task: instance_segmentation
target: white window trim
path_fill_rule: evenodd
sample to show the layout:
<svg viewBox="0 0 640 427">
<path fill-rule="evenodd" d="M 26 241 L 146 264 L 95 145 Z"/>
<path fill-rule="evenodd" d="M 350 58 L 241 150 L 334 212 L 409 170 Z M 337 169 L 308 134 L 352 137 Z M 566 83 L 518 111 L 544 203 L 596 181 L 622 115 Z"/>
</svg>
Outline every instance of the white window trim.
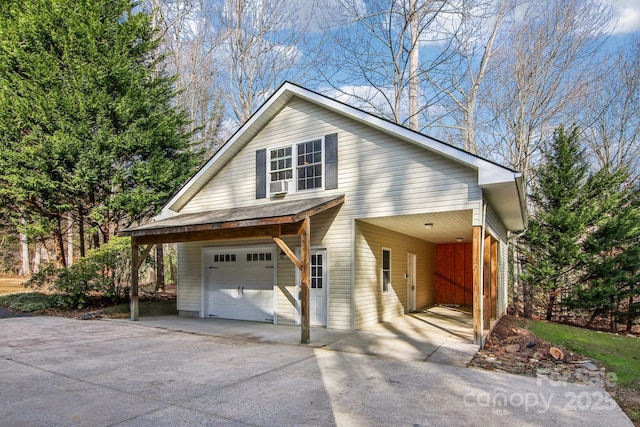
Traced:
<svg viewBox="0 0 640 427">
<path fill-rule="evenodd" d="M 268 178 L 267 182 L 268 186 L 272 181 L 271 180 L 271 174 L 273 171 L 271 168 L 271 155 L 272 151 L 277 151 L 275 150 L 290 148 L 290 145 L 285 145 L 272 148 L 268 148 L 266 157 L 267 167 L 267 178 Z M 292 172 L 292 177 L 295 172 L 295 168 L 294 164 L 295 160 L 295 147 L 291 147 L 292 149 L 291 155 L 292 167 L 291 166 Z"/>
<path fill-rule="evenodd" d="M 325 188 L 326 166 L 326 154 L 325 135 L 322 136 L 307 138 L 288 144 L 280 145 L 266 148 L 267 193 L 269 197 L 274 196 L 275 195 L 270 191 L 271 177 L 271 167 L 270 156 L 272 151 L 275 150 L 291 147 L 292 155 L 292 180 L 287 180 L 289 183 L 289 193 L 302 193 L 318 191 L 323 191 Z M 298 180 L 297 145 L 309 142 L 319 140 L 321 141 L 321 187 L 301 190 L 298 190 L 297 182 Z"/>
<path fill-rule="evenodd" d="M 380 288 L 383 295 L 386 295 L 392 293 L 392 287 L 393 289 L 392 282 L 392 249 L 385 247 L 381 247 L 381 257 L 380 270 L 381 274 L 380 279 Z M 384 285 L 384 254 L 385 250 L 389 252 L 389 281 L 388 288 L 385 292 Z"/>
</svg>

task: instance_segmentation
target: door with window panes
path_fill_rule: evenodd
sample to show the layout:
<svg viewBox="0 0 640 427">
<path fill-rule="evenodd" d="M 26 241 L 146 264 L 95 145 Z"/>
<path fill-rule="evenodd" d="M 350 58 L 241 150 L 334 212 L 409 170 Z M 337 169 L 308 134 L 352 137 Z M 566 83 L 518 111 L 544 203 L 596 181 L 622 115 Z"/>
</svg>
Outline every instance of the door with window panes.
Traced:
<svg viewBox="0 0 640 427">
<path fill-rule="evenodd" d="M 327 275 L 327 249 L 312 249 L 310 255 L 310 308 L 310 323 L 314 326 L 327 326 L 327 288 L 328 284 Z M 296 270 L 296 282 L 299 283 L 300 279 L 299 270 Z M 299 249 L 296 251 L 299 256 Z M 300 320 L 298 316 L 298 324 Z"/>
</svg>

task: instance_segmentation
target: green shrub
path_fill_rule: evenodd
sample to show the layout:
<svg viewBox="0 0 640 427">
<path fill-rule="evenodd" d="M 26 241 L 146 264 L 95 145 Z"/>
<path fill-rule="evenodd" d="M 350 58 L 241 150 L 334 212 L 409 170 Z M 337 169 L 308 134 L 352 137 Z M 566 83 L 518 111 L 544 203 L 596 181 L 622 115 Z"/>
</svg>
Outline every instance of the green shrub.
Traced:
<svg viewBox="0 0 640 427">
<path fill-rule="evenodd" d="M 58 296 L 59 305 L 66 308 L 82 308 L 86 306 L 91 294 L 99 293 L 115 303 L 125 300 L 129 296 L 130 260 L 129 255 L 130 239 L 114 237 L 106 244 L 97 249 L 91 251 L 84 257 L 70 267 L 58 269 L 53 267 L 46 268 L 33 276 L 24 286 L 34 288 L 45 288 L 55 292 Z"/>
<path fill-rule="evenodd" d="M 21 312 L 38 312 L 49 308 L 53 308 L 59 305 L 58 295 L 52 294 L 46 294 L 38 292 L 34 292 L 32 293 L 19 293 L 0 296 L 0 305 Z"/>
</svg>

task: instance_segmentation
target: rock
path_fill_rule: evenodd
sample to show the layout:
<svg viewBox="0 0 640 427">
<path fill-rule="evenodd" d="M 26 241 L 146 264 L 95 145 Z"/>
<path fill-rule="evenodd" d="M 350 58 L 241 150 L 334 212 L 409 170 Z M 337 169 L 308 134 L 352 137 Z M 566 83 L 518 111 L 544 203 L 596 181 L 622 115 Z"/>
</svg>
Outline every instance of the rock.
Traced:
<svg viewBox="0 0 640 427">
<path fill-rule="evenodd" d="M 597 371 L 599 370 L 597 366 L 594 364 L 590 362 L 588 362 L 582 364 L 582 367 L 590 371 Z"/>
<path fill-rule="evenodd" d="M 527 344 L 527 348 L 532 348 L 536 346 L 536 343 L 533 341 L 532 341 Z"/>
<path fill-rule="evenodd" d="M 81 317 L 82 320 L 91 320 L 93 317 L 93 315 L 89 313 L 85 313 L 87 314 L 83 314 Z"/>
<path fill-rule="evenodd" d="M 520 349 L 520 345 L 517 343 L 513 344 L 510 344 L 505 347 L 505 350 L 509 353 L 515 353 L 519 351 Z"/>
<path fill-rule="evenodd" d="M 564 360 L 565 355 L 564 354 L 561 350 L 555 347 L 551 347 L 549 351 L 550 354 L 554 359 L 559 360 Z"/>
</svg>

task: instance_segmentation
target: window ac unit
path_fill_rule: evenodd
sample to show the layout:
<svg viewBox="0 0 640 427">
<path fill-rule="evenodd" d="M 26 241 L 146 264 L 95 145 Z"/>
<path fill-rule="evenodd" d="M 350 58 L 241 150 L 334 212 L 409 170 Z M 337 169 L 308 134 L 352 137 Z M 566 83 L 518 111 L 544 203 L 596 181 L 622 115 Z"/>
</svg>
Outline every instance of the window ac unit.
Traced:
<svg viewBox="0 0 640 427">
<path fill-rule="evenodd" d="M 288 191 L 288 181 L 275 181 L 270 183 L 270 193 L 275 195 L 282 194 L 286 194 Z"/>
</svg>

